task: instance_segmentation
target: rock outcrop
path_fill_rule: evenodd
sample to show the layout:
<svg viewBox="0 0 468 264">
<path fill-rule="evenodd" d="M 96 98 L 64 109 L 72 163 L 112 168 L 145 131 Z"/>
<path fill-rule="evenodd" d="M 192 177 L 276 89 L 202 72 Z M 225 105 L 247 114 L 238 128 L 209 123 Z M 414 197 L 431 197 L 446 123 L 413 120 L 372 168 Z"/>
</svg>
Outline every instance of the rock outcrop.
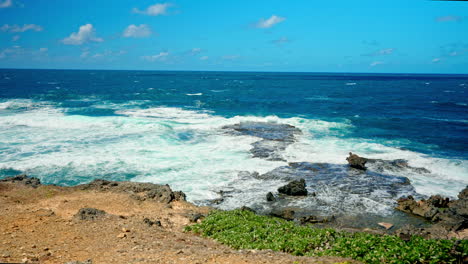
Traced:
<svg viewBox="0 0 468 264">
<path fill-rule="evenodd" d="M 288 184 L 278 188 L 278 192 L 282 194 L 293 196 L 306 196 L 308 192 L 306 188 L 306 184 L 304 179 L 299 179 L 301 180 L 297 180 L 289 182 Z"/>
<path fill-rule="evenodd" d="M 364 158 L 350 152 L 348 157 L 345 159 L 347 160 L 350 167 L 361 170 L 365 170 L 368 168 L 364 165 L 367 163 L 368 159 Z"/>
<path fill-rule="evenodd" d="M 432 196 L 429 199 L 417 201 L 411 196 L 399 199 L 397 209 L 404 212 L 425 218 L 431 222 L 437 227 L 441 227 L 448 231 L 459 231 L 468 228 L 468 186 L 458 194 L 459 200 L 450 201 L 449 198 L 444 198 L 438 195 Z"/>
<path fill-rule="evenodd" d="M 380 172 L 389 171 L 393 171 L 395 172 L 404 170 L 411 171 L 417 173 L 432 173 L 428 169 L 420 167 L 413 167 L 409 165 L 407 160 L 401 159 L 389 160 L 375 159 L 371 159 L 359 156 L 350 152 L 348 157 L 346 159 L 350 167 L 361 170 L 366 170 L 368 167 L 375 171 Z"/>
<path fill-rule="evenodd" d="M 33 177 L 28 177 L 27 175 L 23 174 L 21 175 L 20 175 L 8 177 L 5 178 L 0 180 L 0 182 L 8 182 L 19 183 L 36 188 L 41 185 L 40 179 Z"/>
<path fill-rule="evenodd" d="M 177 191 L 173 192 L 169 185 L 161 185 L 150 183 L 125 182 L 109 181 L 105 180 L 97 179 L 88 184 L 79 185 L 76 187 L 85 190 L 97 190 L 101 191 L 122 192 L 128 193 L 132 194 L 132 197 L 138 200 L 153 200 L 158 202 L 169 203 L 173 201 L 186 201 L 186 196 L 183 192 Z"/>
</svg>

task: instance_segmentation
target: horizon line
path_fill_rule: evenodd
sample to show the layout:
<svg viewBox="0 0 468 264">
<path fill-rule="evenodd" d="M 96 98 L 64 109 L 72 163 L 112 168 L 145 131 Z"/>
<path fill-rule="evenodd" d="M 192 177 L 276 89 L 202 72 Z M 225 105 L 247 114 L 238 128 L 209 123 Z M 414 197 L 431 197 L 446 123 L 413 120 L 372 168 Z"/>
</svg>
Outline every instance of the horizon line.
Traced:
<svg viewBox="0 0 468 264">
<path fill-rule="evenodd" d="M 403 72 L 353 72 L 323 71 L 264 71 L 242 70 L 160 70 L 138 69 L 113 69 L 91 68 L 34 68 L 1 68 L 0 66 L 0 70 L 52 70 L 61 71 L 59 70 L 68 71 L 141 71 L 164 72 L 228 72 L 251 73 L 293 73 L 326 74 L 383 74 L 406 75 L 468 75 L 468 71 L 467 73 L 425 73 Z"/>
</svg>

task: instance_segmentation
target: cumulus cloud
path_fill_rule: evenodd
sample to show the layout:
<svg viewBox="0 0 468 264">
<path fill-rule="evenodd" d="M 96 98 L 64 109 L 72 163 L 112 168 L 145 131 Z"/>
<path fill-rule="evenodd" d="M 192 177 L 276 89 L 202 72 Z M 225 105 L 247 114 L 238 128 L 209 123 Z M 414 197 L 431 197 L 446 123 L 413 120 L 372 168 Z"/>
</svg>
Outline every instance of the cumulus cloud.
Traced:
<svg viewBox="0 0 468 264">
<path fill-rule="evenodd" d="M 147 56 L 143 56 L 142 59 L 152 62 L 157 61 L 165 61 L 169 55 L 169 52 L 160 52 L 159 54 Z"/>
<path fill-rule="evenodd" d="M 25 32 L 29 30 L 38 32 L 43 30 L 44 29 L 40 26 L 35 24 L 24 24 L 23 26 L 15 25 L 4 24 L 0 29 L 1 31 L 6 32 L 16 33 Z"/>
<path fill-rule="evenodd" d="M 163 15 L 167 14 L 167 9 L 173 5 L 170 3 L 158 3 L 148 7 L 148 8 L 144 10 L 140 10 L 137 8 L 133 8 L 133 13 L 143 14 L 153 16 Z"/>
<path fill-rule="evenodd" d="M 370 66 L 373 67 L 384 64 L 384 62 L 380 61 L 375 61 L 371 63 Z"/>
<path fill-rule="evenodd" d="M 12 6 L 13 4 L 12 0 L 6 0 L 4 1 L 0 1 L 0 8 L 7 8 Z"/>
<path fill-rule="evenodd" d="M 92 24 L 87 24 L 80 26 L 80 27 L 78 32 L 74 32 L 68 37 L 63 39 L 61 43 L 68 45 L 80 45 L 87 42 L 103 42 L 104 40 L 95 36 L 95 29 L 94 29 Z"/>
<path fill-rule="evenodd" d="M 286 18 L 277 16 L 276 15 L 272 15 L 271 17 L 265 20 L 266 19 L 259 19 L 261 20 L 257 22 L 256 27 L 259 28 L 270 28 L 273 26 L 286 20 Z"/>
<path fill-rule="evenodd" d="M 199 58 L 200 60 L 205 61 L 203 60 L 207 60 L 210 58 L 207 56 L 203 56 Z"/>
<path fill-rule="evenodd" d="M 438 22 L 458 22 L 462 21 L 463 18 L 459 16 L 440 16 L 442 17 L 437 17 L 436 20 Z"/>
<path fill-rule="evenodd" d="M 133 24 L 131 25 L 130 25 L 125 29 L 123 33 L 123 37 L 130 38 L 130 37 L 135 38 L 141 38 L 148 37 L 152 34 L 151 30 L 148 25 L 144 24 L 137 26 Z"/>
</svg>

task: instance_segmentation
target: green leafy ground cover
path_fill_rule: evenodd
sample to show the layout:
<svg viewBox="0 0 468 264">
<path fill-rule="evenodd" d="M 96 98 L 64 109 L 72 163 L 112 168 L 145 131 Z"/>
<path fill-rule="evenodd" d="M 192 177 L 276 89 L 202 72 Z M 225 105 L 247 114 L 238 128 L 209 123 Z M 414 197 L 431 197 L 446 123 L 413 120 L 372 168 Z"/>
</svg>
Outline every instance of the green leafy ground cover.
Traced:
<svg viewBox="0 0 468 264">
<path fill-rule="evenodd" d="M 252 212 L 244 210 L 235 210 L 231 211 L 214 211 L 198 224 L 186 227 L 186 231 L 191 231 L 211 238 L 237 249 L 268 249 L 290 253 L 294 255 L 317 256 L 334 256 L 347 257 L 367 263 L 462 263 L 461 259 L 468 255 L 468 241 L 443 240 L 427 239 L 415 236 L 408 241 L 403 240 L 396 236 L 390 235 L 377 235 L 365 233 L 354 233 L 342 232 L 331 229 L 320 229 L 307 226 L 300 226 L 292 222 L 285 221 L 281 219 L 257 215 Z"/>
</svg>

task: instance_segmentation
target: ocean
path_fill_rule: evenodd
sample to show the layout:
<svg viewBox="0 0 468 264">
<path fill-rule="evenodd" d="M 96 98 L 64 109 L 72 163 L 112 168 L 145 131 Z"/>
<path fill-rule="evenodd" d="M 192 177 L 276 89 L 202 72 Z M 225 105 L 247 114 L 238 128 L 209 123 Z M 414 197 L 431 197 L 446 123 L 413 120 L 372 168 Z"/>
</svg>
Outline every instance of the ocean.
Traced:
<svg viewBox="0 0 468 264">
<path fill-rule="evenodd" d="M 266 180 L 258 177 L 248 177 L 249 173 L 257 172 L 261 175 L 292 162 L 307 162 L 328 165 L 330 174 L 343 173 L 347 167 L 346 157 L 352 152 L 364 157 L 388 160 L 405 159 L 410 166 L 426 168 L 430 173 L 407 170 L 382 170 L 379 175 L 409 178 L 415 192 L 422 197 L 439 194 L 454 198 L 468 183 L 468 75 L 361 74 L 313 73 L 131 71 L 71 70 L 23 70 L 1 69 L 0 77 L 0 178 L 22 173 L 40 178 L 43 183 L 69 186 L 89 182 L 94 179 L 123 180 L 169 184 L 173 189 L 184 191 L 192 202 L 203 204 L 220 197 L 220 191 L 230 194 L 217 206 L 226 210 L 242 206 L 265 207 L 265 194 L 287 183 L 285 179 Z M 309 201 L 293 202 L 296 206 L 311 207 L 313 203 L 329 208 L 331 203 L 345 203 L 350 212 L 358 205 L 361 211 L 377 214 L 391 214 L 394 200 L 404 193 L 386 196 L 372 189 L 365 195 L 353 191 L 353 183 L 329 184 L 324 180 L 317 186 L 312 176 L 306 180 L 317 196 Z M 228 133 L 223 127 L 246 122 L 266 122 L 293 125 L 301 130 L 294 143 L 287 146 L 281 154 L 285 160 L 270 160 L 252 157 L 251 144 L 259 140 L 256 136 Z"/>
</svg>

